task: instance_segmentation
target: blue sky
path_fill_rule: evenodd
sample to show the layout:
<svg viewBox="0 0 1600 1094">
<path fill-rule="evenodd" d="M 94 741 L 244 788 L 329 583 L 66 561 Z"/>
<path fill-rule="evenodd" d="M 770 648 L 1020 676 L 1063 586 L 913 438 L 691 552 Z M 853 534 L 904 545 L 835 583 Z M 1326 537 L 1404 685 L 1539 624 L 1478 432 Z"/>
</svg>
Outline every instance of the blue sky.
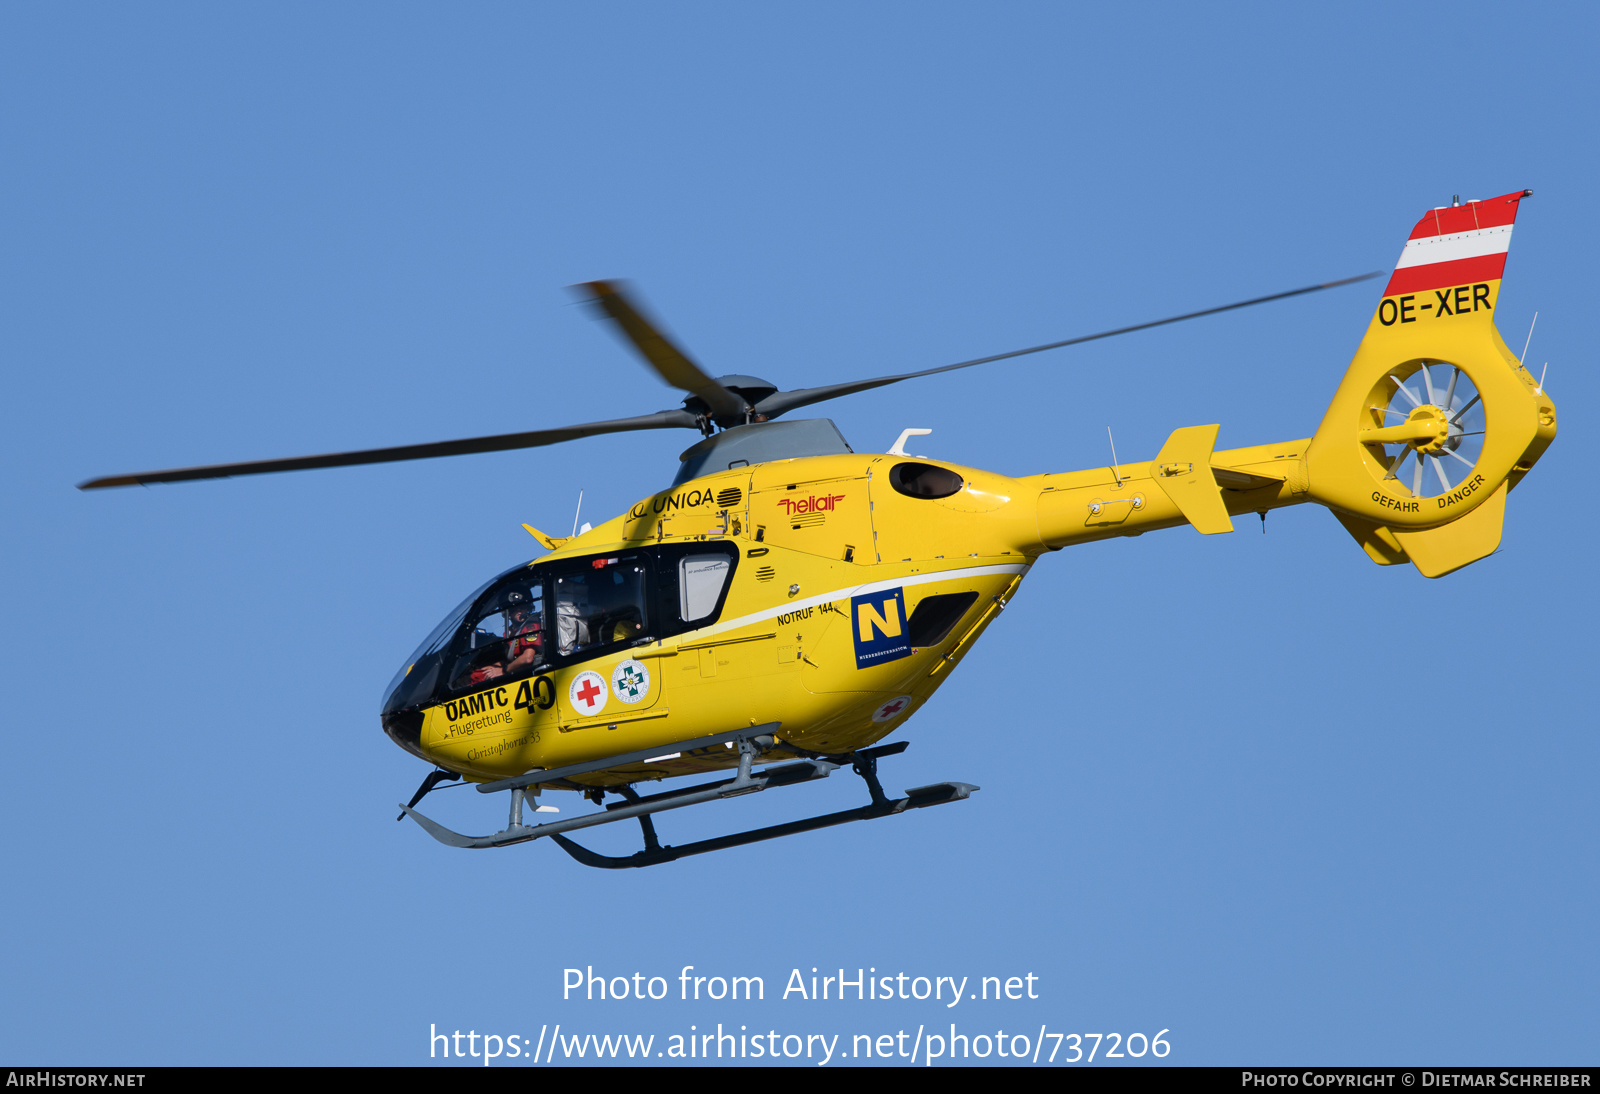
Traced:
<svg viewBox="0 0 1600 1094">
<path fill-rule="evenodd" d="M 715 1026 L 852 1036 L 916 1030 L 1167 1033 L 1178 1063 L 1595 1063 L 1596 937 L 1593 512 L 1579 457 L 1592 446 L 1592 344 L 1597 20 L 1591 7 L 810 5 L 16 5 L 0 13 L 0 112 L 6 401 L 1 664 L 14 745 L 6 792 L 0 1057 L 26 1063 L 422 1063 L 430 1031 L 682 1034 Z M 614 514 L 669 480 L 692 434 L 634 434 L 518 453 L 86 495 L 71 486 L 97 474 L 472 436 L 649 412 L 677 404 L 563 289 L 594 277 L 629 277 L 706 368 L 806 386 L 935 365 L 1390 266 L 1423 209 L 1526 187 L 1498 319 L 1515 347 L 1540 312 L 1531 350 L 1563 415 L 1561 438 L 1511 499 L 1501 553 L 1442 581 L 1371 564 L 1328 514 L 1307 505 L 1217 538 L 1182 529 L 1050 555 L 940 695 L 899 732 L 912 748 L 883 767 L 890 790 L 955 778 L 984 787 L 968 803 L 615 876 L 578 866 L 551 846 L 455 853 L 392 818 L 426 770 L 380 734 L 376 699 L 406 653 L 468 590 L 535 551 L 520 522 L 554 530 Z M 1150 459 L 1172 428 L 1220 421 L 1222 447 L 1309 436 L 1359 340 L 1379 291 L 1373 284 L 868 393 L 823 408 L 858 450 L 885 450 L 905 426 L 933 427 L 916 452 L 1016 475 L 1105 464 L 1108 425 L 1124 460 Z M 966 1004 L 778 1000 L 793 968 L 1037 978 L 1040 999 Z M 764 977 L 769 998 L 756 1004 L 561 1000 L 564 968 L 676 978 L 683 968 Z M 856 803 L 858 788 L 841 780 L 662 819 L 669 843 Z M 440 816 L 485 831 L 500 807 L 441 791 Z"/>
</svg>

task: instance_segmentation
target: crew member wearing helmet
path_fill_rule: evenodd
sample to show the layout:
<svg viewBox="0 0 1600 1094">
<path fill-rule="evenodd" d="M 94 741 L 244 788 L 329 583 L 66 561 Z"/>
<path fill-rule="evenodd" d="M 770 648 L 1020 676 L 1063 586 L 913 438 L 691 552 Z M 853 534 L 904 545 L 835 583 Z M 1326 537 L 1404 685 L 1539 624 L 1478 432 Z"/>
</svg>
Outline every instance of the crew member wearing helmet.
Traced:
<svg viewBox="0 0 1600 1094">
<path fill-rule="evenodd" d="M 532 612 L 533 606 L 528 593 L 521 590 L 513 590 L 506 595 L 505 617 L 509 659 L 504 670 L 509 675 L 517 675 L 530 669 L 541 659 L 543 639 L 541 622 Z"/>
<path fill-rule="evenodd" d="M 504 637 L 507 641 L 506 660 L 503 664 L 491 663 L 473 669 L 470 675 L 471 683 L 475 684 L 505 676 L 519 675 L 531 669 L 541 659 L 543 638 L 540 620 L 533 610 L 534 605 L 528 592 L 521 589 L 513 589 L 505 593 L 501 602 Z"/>
</svg>

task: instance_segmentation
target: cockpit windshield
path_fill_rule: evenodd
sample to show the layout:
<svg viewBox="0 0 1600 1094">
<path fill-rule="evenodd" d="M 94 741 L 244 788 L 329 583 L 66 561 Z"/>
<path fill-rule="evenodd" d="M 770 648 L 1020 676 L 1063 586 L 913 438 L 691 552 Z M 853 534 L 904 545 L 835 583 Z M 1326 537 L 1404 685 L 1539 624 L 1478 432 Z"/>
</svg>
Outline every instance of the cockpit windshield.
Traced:
<svg viewBox="0 0 1600 1094">
<path fill-rule="evenodd" d="M 388 706 L 388 700 L 411 673 L 417 664 L 438 651 L 454 634 L 473 605 L 484 592 L 500 578 L 494 578 L 478 588 L 445 617 L 406 660 L 388 686 L 385 692 L 385 710 Z"/>
</svg>

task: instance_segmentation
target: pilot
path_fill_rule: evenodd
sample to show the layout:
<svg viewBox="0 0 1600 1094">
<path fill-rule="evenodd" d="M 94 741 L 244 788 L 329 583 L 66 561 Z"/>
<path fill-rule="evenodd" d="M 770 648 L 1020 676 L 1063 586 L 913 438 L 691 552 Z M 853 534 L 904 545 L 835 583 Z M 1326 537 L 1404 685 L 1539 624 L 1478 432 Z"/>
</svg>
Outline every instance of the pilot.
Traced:
<svg viewBox="0 0 1600 1094">
<path fill-rule="evenodd" d="M 531 612 L 532 605 L 530 595 L 522 590 L 512 590 L 506 595 L 505 614 L 505 632 L 508 639 L 508 661 L 505 667 L 506 674 L 513 675 L 529 670 L 540 661 L 543 650 L 543 636 L 541 623 Z"/>
<path fill-rule="evenodd" d="M 475 684 L 509 675 L 515 675 L 530 669 L 541 659 L 543 640 L 542 627 L 538 618 L 532 615 L 532 603 L 529 593 L 521 589 L 512 589 L 502 598 L 503 627 L 504 637 L 507 641 L 507 660 L 504 664 L 492 663 L 480 666 L 471 672 L 471 682 Z"/>
</svg>

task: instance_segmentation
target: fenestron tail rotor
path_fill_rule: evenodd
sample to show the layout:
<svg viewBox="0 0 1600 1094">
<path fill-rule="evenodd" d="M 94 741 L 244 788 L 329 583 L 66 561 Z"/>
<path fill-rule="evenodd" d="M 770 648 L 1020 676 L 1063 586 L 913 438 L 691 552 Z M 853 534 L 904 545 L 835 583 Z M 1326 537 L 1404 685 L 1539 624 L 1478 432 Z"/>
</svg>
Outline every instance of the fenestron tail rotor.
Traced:
<svg viewBox="0 0 1600 1094">
<path fill-rule="evenodd" d="M 1368 407 L 1376 427 L 1360 431 L 1360 441 L 1382 452 L 1386 481 L 1393 481 L 1415 497 L 1436 497 L 1456 489 L 1473 471 L 1481 454 L 1487 423 L 1482 400 L 1471 380 L 1460 367 L 1449 362 L 1423 359 L 1388 373 L 1375 395 L 1387 388 L 1389 396 L 1381 405 L 1376 401 Z"/>
<path fill-rule="evenodd" d="M 82 490 L 223 478 L 278 472 L 342 467 L 539 447 L 597 435 L 655 429 L 692 428 L 709 434 L 714 428 L 764 422 L 801 407 L 898 382 L 1108 338 L 1352 284 L 1378 276 L 1374 273 L 1310 286 L 1155 320 L 919 371 L 785 391 L 757 377 L 741 375 L 710 376 L 650 319 L 621 282 L 604 280 L 574 286 L 628 341 L 650 367 L 669 384 L 687 393 L 683 407 L 640 416 L 517 433 L 308 456 L 210 465 L 100 477 L 78 484 Z"/>
</svg>

